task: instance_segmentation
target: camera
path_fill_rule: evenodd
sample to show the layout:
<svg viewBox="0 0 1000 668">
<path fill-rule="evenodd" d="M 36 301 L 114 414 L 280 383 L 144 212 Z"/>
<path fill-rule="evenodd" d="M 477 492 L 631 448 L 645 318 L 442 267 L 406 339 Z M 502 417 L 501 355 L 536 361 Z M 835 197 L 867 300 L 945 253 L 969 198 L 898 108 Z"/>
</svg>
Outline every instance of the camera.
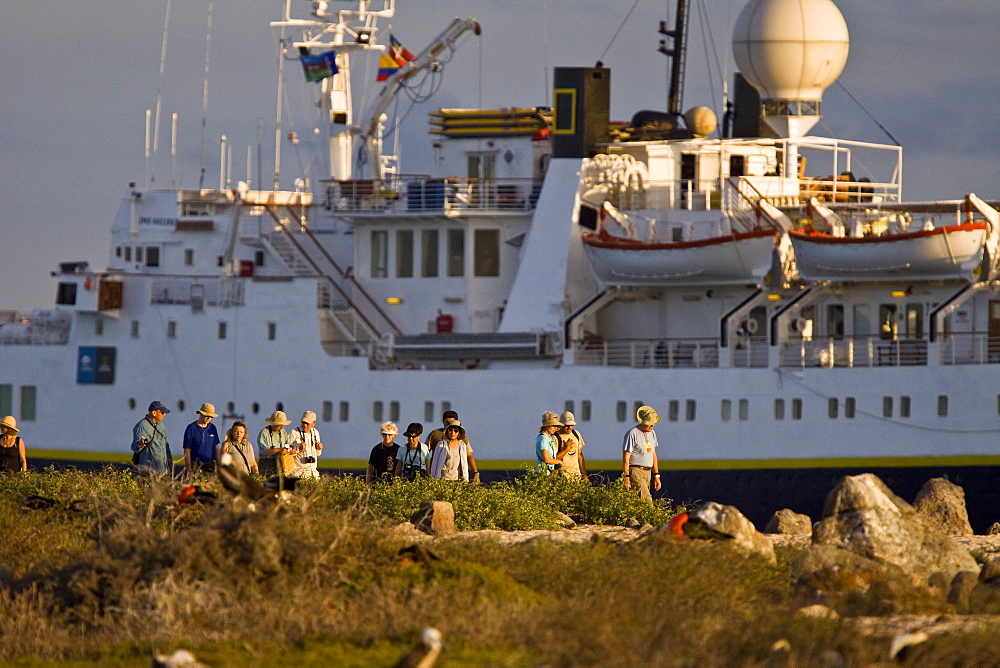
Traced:
<svg viewBox="0 0 1000 668">
<path fill-rule="evenodd" d="M 301 458 L 301 462 L 307 464 L 311 464 L 316 463 L 316 457 L 312 456 L 305 456 Z"/>
</svg>

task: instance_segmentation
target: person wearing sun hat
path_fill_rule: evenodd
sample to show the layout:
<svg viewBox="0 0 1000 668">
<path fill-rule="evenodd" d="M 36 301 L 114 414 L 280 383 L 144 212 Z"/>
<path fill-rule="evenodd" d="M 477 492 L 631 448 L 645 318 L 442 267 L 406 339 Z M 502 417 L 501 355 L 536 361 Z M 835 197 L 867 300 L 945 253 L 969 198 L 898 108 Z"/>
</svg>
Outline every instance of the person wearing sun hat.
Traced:
<svg viewBox="0 0 1000 668">
<path fill-rule="evenodd" d="M 428 478 L 428 461 L 430 457 L 430 452 L 427 446 L 419 441 L 424 429 L 421 423 L 410 423 L 403 435 L 407 437 L 407 442 L 401 456 L 397 459 L 395 476 L 404 480 L 412 481 L 419 477 Z"/>
<path fill-rule="evenodd" d="M 289 438 L 291 444 L 298 452 L 295 458 L 296 464 L 293 475 L 297 477 L 306 477 L 315 478 L 319 477 L 317 461 L 323 449 L 319 432 L 315 427 L 317 416 L 315 412 L 307 410 L 303 414 L 299 426 L 291 430 Z"/>
<path fill-rule="evenodd" d="M 260 432 L 257 439 L 258 451 L 258 465 L 261 475 L 268 476 L 277 475 L 280 461 L 280 455 L 290 453 L 292 448 L 289 435 L 283 428 L 291 423 L 282 410 L 276 410 L 265 421 L 266 425 Z"/>
<path fill-rule="evenodd" d="M 562 465 L 562 460 L 557 457 L 558 441 L 554 438 L 554 434 L 563 427 L 557 414 L 551 411 L 545 411 L 542 415 L 542 423 L 535 444 L 538 471 L 550 474 Z"/>
<path fill-rule="evenodd" d="M 459 421 L 453 420 L 444 428 L 444 436 L 435 447 L 432 456 L 430 468 L 430 476 L 435 479 L 456 480 L 470 481 L 470 462 L 474 461 L 471 455 L 471 449 L 466 440 L 466 431 Z M 478 471 L 473 479 L 478 483 Z"/>
<path fill-rule="evenodd" d="M 153 401 L 148 406 L 147 415 L 134 426 L 131 449 L 134 454 L 133 463 L 142 471 L 160 474 L 173 474 L 173 460 L 166 427 L 162 423 L 164 417 L 171 411 L 160 401 Z"/>
<path fill-rule="evenodd" d="M 19 431 L 16 425 L 16 419 L 9 415 L 0 420 L 0 472 L 22 472 L 27 471 L 26 451 L 23 439 L 18 435 Z"/>
<path fill-rule="evenodd" d="M 562 463 L 559 474 L 565 477 L 581 478 L 587 478 L 584 454 L 582 450 L 585 445 L 583 437 L 575 428 L 576 423 L 574 414 L 568 410 L 560 415 L 559 419 L 563 426 L 555 433 L 554 438 L 558 439 L 560 452 L 565 452 L 561 457 Z"/>
<path fill-rule="evenodd" d="M 218 416 L 212 403 L 203 403 L 196 412 L 199 416 L 197 420 L 189 424 L 186 428 L 183 436 L 182 445 L 184 453 L 186 474 L 191 475 L 200 470 L 211 472 L 215 470 L 215 461 L 221 441 L 216 427 L 212 420 Z"/>
<path fill-rule="evenodd" d="M 661 419 L 654 409 L 648 406 L 641 406 L 636 413 L 638 424 L 625 435 L 623 445 L 623 479 L 626 490 L 637 488 L 642 499 L 653 501 L 650 489 L 651 475 L 653 488 L 658 491 L 661 487 L 658 460 L 656 450 L 658 443 L 653 428 Z"/>
<path fill-rule="evenodd" d="M 374 446 L 371 451 L 366 471 L 366 484 L 371 485 L 376 481 L 390 483 L 394 480 L 397 468 L 397 457 L 400 446 L 393 441 L 399 431 L 394 422 L 383 422 L 380 427 L 382 441 Z"/>
</svg>

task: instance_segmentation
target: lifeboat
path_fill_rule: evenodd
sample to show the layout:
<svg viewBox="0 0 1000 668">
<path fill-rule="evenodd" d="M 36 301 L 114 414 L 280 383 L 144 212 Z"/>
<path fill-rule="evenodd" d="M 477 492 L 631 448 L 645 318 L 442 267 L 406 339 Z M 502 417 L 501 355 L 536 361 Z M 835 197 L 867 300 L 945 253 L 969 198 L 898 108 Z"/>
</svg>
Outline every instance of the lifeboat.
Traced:
<svg viewBox="0 0 1000 668">
<path fill-rule="evenodd" d="M 734 232 L 706 238 L 672 242 L 652 241 L 644 242 L 634 238 L 613 235 L 605 229 L 603 214 L 599 231 L 583 234 L 582 240 L 597 278 L 607 285 L 633 286 L 731 284 L 752 284 L 761 282 L 772 266 L 772 255 L 778 230 L 761 228 L 743 232 Z M 623 216 L 620 212 L 614 212 L 606 202 L 602 211 Z"/>
<path fill-rule="evenodd" d="M 829 231 L 820 232 L 810 228 L 789 230 L 788 234 L 795 253 L 796 262 L 802 275 L 809 280 L 895 280 L 901 278 L 928 279 L 969 278 L 981 261 L 988 230 L 987 223 L 979 221 L 937 226 L 928 221 L 922 229 L 913 230 L 904 218 L 884 219 L 845 225 L 836 214 L 813 199 L 810 203 L 810 217 L 823 219 Z"/>
</svg>

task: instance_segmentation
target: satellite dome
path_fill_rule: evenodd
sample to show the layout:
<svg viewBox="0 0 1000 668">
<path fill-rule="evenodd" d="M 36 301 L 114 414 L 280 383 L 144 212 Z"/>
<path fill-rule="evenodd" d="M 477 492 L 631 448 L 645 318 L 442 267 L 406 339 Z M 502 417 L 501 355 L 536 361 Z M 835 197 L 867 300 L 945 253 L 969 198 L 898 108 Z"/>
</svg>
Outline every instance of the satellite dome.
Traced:
<svg viewBox="0 0 1000 668">
<path fill-rule="evenodd" d="M 836 81 L 846 63 L 849 47 L 848 29 L 842 15 L 832 0 L 753 0 L 743 8 L 736 21 L 732 43 L 735 59 L 742 73 L 759 92 L 763 100 L 786 100 L 819 101 L 824 90 Z"/>
<path fill-rule="evenodd" d="M 685 124 L 690 132 L 697 137 L 704 137 L 710 135 L 717 127 L 717 116 L 713 110 L 704 106 L 697 106 L 688 110 L 684 115 Z"/>
</svg>

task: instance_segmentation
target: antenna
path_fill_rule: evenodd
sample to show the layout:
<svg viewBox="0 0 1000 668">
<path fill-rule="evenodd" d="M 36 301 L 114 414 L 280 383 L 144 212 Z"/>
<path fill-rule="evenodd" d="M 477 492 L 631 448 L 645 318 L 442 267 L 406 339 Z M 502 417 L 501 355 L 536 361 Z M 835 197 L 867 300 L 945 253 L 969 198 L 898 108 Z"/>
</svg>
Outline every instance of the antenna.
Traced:
<svg viewBox="0 0 1000 668">
<path fill-rule="evenodd" d="M 153 139 L 152 154 L 155 158 L 158 152 L 160 119 L 162 104 L 162 85 L 164 76 L 170 17 L 172 0 L 168 0 L 166 8 L 164 25 L 161 48 L 161 55 L 155 117 L 153 129 Z M 149 178 L 150 185 L 155 179 L 155 175 L 151 172 Z"/>
<path fill-rule="evenodd" d="M 668 48 L 666 39 L 662 39 L 658 50 L 665 55 L 671 57 L 671 77 L 668 104 L 668 111 L 675 117 L 680 115 L 682 103 L 684 74 L 686 54 L 687 18 L 688 0 L 678 0 L 674 30 L 668 30 L 665 21 L 660 22 L 659 32 L 673 41 L 672 48 Z"/>
<path fill-rule="evenodd" d="M 207 113 L 209 81 L 211 32 L 213 20 L 213 2 L 209 2 L 206 35 L 205 62 L 204 69 L 202 111 L 200 142 L 200 161 L 199 190 L 203 189 L 205 173 L 205 148 L 207 124 Z"/>
</svg>

